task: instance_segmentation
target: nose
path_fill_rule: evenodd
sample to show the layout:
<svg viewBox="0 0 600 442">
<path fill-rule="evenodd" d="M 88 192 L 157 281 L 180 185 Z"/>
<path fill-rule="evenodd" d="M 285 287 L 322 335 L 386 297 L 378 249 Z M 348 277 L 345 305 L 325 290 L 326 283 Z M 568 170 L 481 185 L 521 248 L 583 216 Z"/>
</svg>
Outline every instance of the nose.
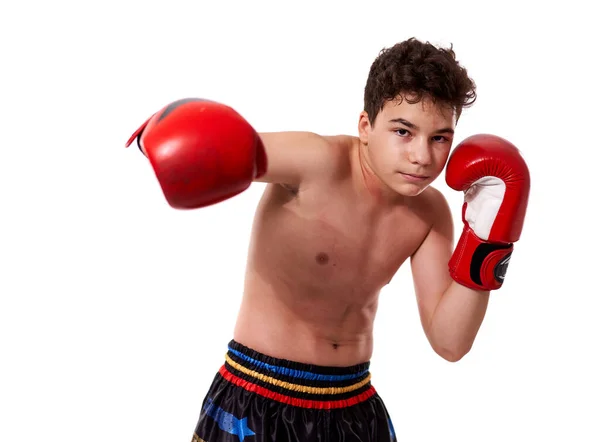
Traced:
<svg viewBox="0 0 600 442">
<path fill-rule="evenodd" d="M 428 139 L 426 137 L 414 139 L 410 145 L 409 152 L 409 160 L 411 163 L 423 166 L 428 166 L 432 163 L 432 158 L 431 147 Z"/>
</svg>

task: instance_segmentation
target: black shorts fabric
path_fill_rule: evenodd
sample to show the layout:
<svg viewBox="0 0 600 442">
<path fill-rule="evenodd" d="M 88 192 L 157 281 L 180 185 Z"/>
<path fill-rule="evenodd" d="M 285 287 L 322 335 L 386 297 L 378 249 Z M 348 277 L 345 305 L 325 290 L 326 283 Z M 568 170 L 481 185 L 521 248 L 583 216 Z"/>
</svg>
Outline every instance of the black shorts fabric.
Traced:
<svg viewBox="0 0 600 442">
<path fill-rule="evenodd" d="M 357 442 L 396 442 L 396 437 L 392 423 L 384 403 L 372 385 L 368 362 L 350 367 L 328 367 L 305 364 L 270 357 L 248 348 L 233 340 L 229 344 L 224 364 L 216 375 L 204 400 L 192 442 L 326 442 L 330 441 Z"/>
</svg>

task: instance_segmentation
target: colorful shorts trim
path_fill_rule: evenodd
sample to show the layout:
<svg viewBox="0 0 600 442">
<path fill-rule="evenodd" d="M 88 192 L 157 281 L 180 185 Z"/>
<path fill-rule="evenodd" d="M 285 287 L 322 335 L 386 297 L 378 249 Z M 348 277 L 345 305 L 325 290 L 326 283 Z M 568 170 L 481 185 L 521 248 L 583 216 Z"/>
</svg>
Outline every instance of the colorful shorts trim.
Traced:
<svg viewBox="0 0 600 442">
<path fill-rule="evenodd" d="M 261 354 L 232 340 L 229 345 L 224 364 L 217 373 L 205 398 L 192 442 L 266 442 L 277 441 L 318 442 L 343 440 L 347 442 L 384 442 L 396 441 L 392 424 L 382 400 L 372 385 L 368 362 L 348 367 L 328 367 L 298 363 Z"/>
</svg>

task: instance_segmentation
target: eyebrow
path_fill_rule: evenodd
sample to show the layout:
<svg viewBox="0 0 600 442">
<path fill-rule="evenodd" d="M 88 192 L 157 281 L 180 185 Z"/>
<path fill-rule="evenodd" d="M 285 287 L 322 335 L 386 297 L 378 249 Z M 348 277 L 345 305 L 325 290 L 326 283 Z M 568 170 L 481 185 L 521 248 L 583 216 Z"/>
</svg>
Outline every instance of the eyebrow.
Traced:
<svg viewBox="0 0 600 442">
<path fill-rule="evenodd" d="M 419 127 L 413 123 L 409 121 L 402 118 L 397 118 L 389 120 L 390 123 L 400 123 L 410 128 L 417 130 L 419 129 Z M 450 127 L 446 127 L 435 131 L 435 133 L 447 133 L 454 134 L 454 130 Z"/>
</svg>

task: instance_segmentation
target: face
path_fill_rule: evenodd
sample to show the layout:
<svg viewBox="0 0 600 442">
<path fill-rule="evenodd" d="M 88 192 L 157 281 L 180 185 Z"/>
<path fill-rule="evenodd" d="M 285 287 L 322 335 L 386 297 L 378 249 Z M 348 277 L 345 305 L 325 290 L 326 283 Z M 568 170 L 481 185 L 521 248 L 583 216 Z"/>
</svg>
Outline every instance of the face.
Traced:
<svg viewBox="0 0 600 442">
<path fill-rule="evenodd" d="M 384 187 L 397 194 L 408 196 L 417 196 L 438 177 L 444 168 L 452 145 L 455 123 L 455 112 L 450 109 L 434 105 L 428 98 L 412 105 L 404 99 L 387 102 L 382 110 L 377 116 L 373 126 L 369 122 L 366 112 L 361 113 L 359 124 L 359 134 L 364 165 L 368 173 Z"/>
</svg>

